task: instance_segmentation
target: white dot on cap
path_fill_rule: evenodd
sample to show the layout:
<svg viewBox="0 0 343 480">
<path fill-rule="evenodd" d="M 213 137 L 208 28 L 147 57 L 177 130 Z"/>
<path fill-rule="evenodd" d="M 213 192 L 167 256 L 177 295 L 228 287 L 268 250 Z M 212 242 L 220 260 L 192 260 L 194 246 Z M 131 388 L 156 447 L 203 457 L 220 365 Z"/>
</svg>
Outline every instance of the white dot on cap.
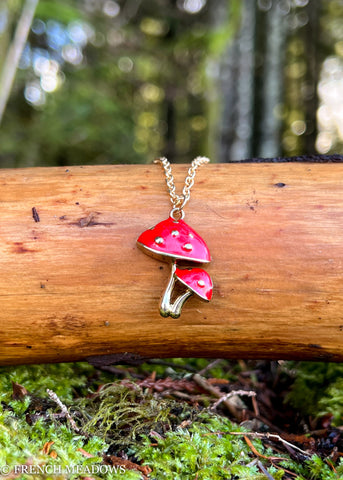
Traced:
<svg viewBox="0 0 343 480">
<path fill-rule="evenodd" d="M 194 238 L 194 235 L 191 233 L 189 233 L 189 237 L 192 238 Z"/>
<path fill-rule="evenodd" d="M 198 284 L 199 287 L 204 287 L 205 286 L 205 282 L 202 280 L 198 280 L 197 284 Z"/>
<path fill-rule="evenodd" d="M 172 236 L 175 237 L 179 235 L 179 231 L 177 230 L 173 230 L 171 233 Z"/>
<path fill-rule="evenodd" d="M 155 241 L 156 244 L 162 244 L 164 241 L 162 237 L 156 237 L 154 241 Z"/>
<path fill-rule="evenodd" d="M 194 248 L 193 247 L 190 243 L 185 243 L 187 244 L 183 245 L 183 248 L 188 251 L 190 251 Z"/>
</svg>

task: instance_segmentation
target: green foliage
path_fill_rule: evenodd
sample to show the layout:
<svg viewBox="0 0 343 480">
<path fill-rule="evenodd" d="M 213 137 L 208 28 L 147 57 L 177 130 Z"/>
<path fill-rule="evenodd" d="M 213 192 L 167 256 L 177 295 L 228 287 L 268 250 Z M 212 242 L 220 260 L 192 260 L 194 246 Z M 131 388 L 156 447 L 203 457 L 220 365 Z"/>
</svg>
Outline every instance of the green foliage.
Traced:
<svg viewBox="0 0 343 480">
<path fill-rule="evenodd" d="M 154 472 L 158 478 L 163 478 L 167 480 L 186 480 L 196 478 L 200 480 L 217 480 L 231 478 L 229 475 L 244 479 L 256 479 L 263 478 L 255 466 L 250 467 L 245 465 L 251 461 L 249 448 L 242 437 L 229 435 L 230 431 L 242 431 L 224 418 L 202 414 L 188 429 L 178 428 L 174 431 L 170 431 L 162 438 L 156 438 L 157 445 L 152 445 L 150 438 L 146 437 L 142 446 L 137 451 L 138 456 L 147 464 L 154 467 Z M 255 443 L 263 450 L 259 441 Z M 214 432 L 223 432 L 218 434 Z"/>
<path fill-rule="evenodd" d="M 29 460 L 35 465 L 41 464 L 50 465 L 59 465 L 63 468 L 72 465 L 80 465 L 85 466 L 91 462 L 98 463 L 101 461 L 101 454 L 105 450 L 106 446 L 104 442 L 95 436 L 88 440 L 72 432 L 66 425 L 44 422 L 40 419 L 32 425 L 27 424 L 24 413 L 18 413 L 4 409 L 4 407 L 0 407 L 0 466 L 6 465 L 12 467 L 19 465 L 23 465 Z M 57 455 L 56 459 L 42 452 L 45 442 L 54 442 L 51 448 Z M 83 456 L 77 448 L 82 448 L 95 457 L 90 459 Z"/>
<path fill-rule="evenodd" d="M 329 413 L 333 414 L 336 425 L 342 424 L 343 416 L 343 383 L 342 379 L 343 373 L 343 364 L 335 363 L 313 362 L 302 362 L 298 364 L 289 364 L 295 368 L 295 380 L 293 384 L 292 390 L 287 399 L 293 406 L 304 414 L 317 416 Z"/>
<path fill-rule="evenodd" d="M 70 22 L 80 19 L 80 16 L 82 16 L 82 11 L 75 7 L 75 3 L 71 0 L 64 0 L 64 2 L 59 2 L 57 3 L 51 0 L 40 0 L 37 7 L 35 16 L 43 20 L 48 20 L 53 18 L 55 20 L 67 24 Z"/>
<path fill-rule="evenodd" d="M 342 462 L 340 462 L 340 465 L 334 469 L 330 467 L 328 463 L 317 455 L 313 455 L 310 459 L 307 460 L 302 464 L 289 459 L 281 463 L 282 466 L 287 469 L 290 469 L 298 475 L 297 480 L 335 480 L 340 479 L 339 475 L 343 474 Z"/>
<path fill-rule="evenodd" d="M 318 403 L 319 409 L 319 414 L 331 413 L 333 416 L 333 423 L 338 426 L 343 424 L 343 378 L 338 378 L 330 384 L 327 388 L 322 398 L 321 397 Z"/>
</svg>

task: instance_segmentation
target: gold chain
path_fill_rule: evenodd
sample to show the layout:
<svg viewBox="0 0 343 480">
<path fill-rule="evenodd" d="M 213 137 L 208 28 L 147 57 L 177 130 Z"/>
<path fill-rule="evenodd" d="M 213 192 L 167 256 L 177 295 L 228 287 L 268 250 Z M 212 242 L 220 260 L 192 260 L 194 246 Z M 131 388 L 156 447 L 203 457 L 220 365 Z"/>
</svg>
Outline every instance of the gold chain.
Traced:
<svg viewBox="0 0 343 480">
<path fill-rule="evenodd" d="M 183 209 L 189 200 L 190 198 L 190 191 L 194 183 L 197 168 L 205 164 L 209 163 L 210 160 L 206 157 L 197 156 L 192 162 L 187 175 L 185 179 L 182 194 L 180 195 L 177 194 L 171 167 L 170 162 L 164 157 L 158 159 L 153 162 L 156 163 L 160 163 L 164 169 L 167 184 L 173 209 L 171 213 L 171 217 L 175 219 L 183 218 L 184 214 Z"/>
</svg>

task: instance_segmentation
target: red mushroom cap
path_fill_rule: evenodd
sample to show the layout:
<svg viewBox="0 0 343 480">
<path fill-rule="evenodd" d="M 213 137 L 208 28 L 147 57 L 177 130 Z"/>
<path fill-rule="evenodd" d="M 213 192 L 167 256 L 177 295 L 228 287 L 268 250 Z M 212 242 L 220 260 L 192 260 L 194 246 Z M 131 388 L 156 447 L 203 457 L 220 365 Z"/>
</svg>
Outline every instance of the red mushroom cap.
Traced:
<svg viewBox="0 0 343 480">
<path fill-rule="evenodd" d="M 200 235 L 181 219 L 176 221 L 170 217 L 154 226 L 141 234 L 137 241 L 137 245 L 146 253 L 152 256 L 166 261 L 181 260 L 187 260 L 199 263 L 208 263 L 211 259 L 207 245 Z"/>
<path fill-rule="evenodd" d="M 189 288 L 193 292 L 204 300 L 206 301 L 210 301 L 212 297 L 213 287 L 212 280 L 208 273 L 204 270 L 200 268 L 192 268 L 184 269 L 176 268 L 174 275 L 178 280 Z"/>
</svg>

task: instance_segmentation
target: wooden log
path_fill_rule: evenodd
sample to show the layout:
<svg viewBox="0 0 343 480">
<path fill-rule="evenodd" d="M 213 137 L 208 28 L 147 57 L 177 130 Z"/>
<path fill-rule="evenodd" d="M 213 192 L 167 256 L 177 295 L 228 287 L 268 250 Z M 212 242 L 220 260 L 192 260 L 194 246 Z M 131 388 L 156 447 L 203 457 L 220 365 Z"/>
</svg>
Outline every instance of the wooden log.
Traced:
<svg viewBox="0 0 343 480">
<path fill-rule="evenodd" d="M 211 304 L 192 298 L 187 302 L 179 319 L 161 318 L 158 311 L 159 299 L 169 276 L 169 265 L 148 257 L 136 248 L 136 239 L 142 231 L 168 217 L 170 204 L 161 168 L 157 165 L 96 166 L 59 168 L 38 168 L 0 171 L 1 226 L 0 231 L 0 365 L 46 362 L 73 361 L 89 358 L 107 363 L 143 357 L 190 357 L 291 359 L 343 361 L 343 164 L 285 163 L 258 164 L 212 164 L 199 169 L 186 212 L 186 220 L 208 243 L 213 259 L 206 267 L 214 282 L 214 295 Z M 175 179 L 180 191 L 187 169 L 187 165 L 174 165 Z"/>
</svg>

